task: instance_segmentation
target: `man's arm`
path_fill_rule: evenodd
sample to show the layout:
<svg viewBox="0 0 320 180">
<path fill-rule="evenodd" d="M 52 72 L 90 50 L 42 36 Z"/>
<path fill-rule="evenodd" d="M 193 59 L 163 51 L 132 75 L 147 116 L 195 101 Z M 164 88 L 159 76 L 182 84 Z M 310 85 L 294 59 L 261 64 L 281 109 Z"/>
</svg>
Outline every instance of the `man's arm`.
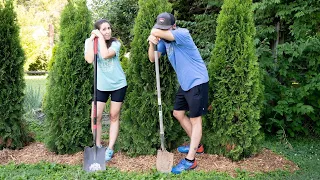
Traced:
<svg viewBox="0 0 320 180">
<path fill-rule="evenodd" d="M 169 30 L 153 29 L 151 31 L 151 35 L 152 35 L 156 37 L 170 41 L 174 41 L 175 39 L 171 31 Z"/>
<path fill-rule="evenodd" d="M 151 34 L 148 38 L 149 45 L 148 52 L 149 59 L 152 63 L 153 62 L 155 61 L 154 54 L 154 50 L 155 52 L 154 46 L 158 44 L 159 41 L 157 37 L 152 35 Z M 160 58 L 161 54 L 162 53 L 158 52 L 158 58 Z"/>
</svg>

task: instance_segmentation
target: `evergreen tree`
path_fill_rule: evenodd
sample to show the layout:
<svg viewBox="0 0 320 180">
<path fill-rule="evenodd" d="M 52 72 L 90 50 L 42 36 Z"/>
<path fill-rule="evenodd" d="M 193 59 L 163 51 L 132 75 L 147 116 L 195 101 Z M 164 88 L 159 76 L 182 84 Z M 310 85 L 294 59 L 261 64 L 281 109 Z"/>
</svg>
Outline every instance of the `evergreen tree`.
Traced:
<svg viewBox="0 0 320 180">
<path fill-rule="evenodd" d="M 23 105 L 25 84 L 23 69 L 25 58 L 20 42 L 19 29 L 13 6 L 13 1 L 7 0 L 4 4 L 0 3 L 0 63 L 0 87 L 1 85 L 0 98 L 1 102 L 0 109 L 0 149 L 6 148 L 10 148 L 14 149 L 22 147 L 33 139 L 28 134 L 25 120 L 23 119 L 24 109 Z"/>
<path fill-rule="evenodd" d="M 259 145 L 261 138 L 259 119 L 260 117 L 260 111 L 262 104 L 262 88 L 258 64 L 253 41 L 255 33 L 255 29 L 253 21 L 252 0 L 225 0 L 218 18 L 217 37 L 209 66 L 210 84 L 210 93 L 212 109 L 208 114 L 208 117 L 205 122 L 204 135 L 204 143 L 208 152 L 222 154 L 235 160 L 238 160 L 258 151 Z"/>
<path fill-rule="evenodd" d="M 51 150 L 60 154 L 69 153 L 73 153 L 82 150 L 84 146 L 90 145 L 92 141 L 90 126 L 90 120 L 91 96 L 93 73 L 92 66 L 86 63 L 83 52 L 85 39 L 89 36 L 88 32 L 92 30 L 92 23 L 89 11 L 88 11 L 85 0 L 79 0 L 74 2 L 69 1 L 62 13 L 60 25 L 61 29 L 60 40 L 55 51 L 54 56 L 50 65 L 49 81 L 47 85 L 47 92 L 45 101 L 46 124 L 48 132 L 46 144 Z"/>
<path fill-rule="evenodd" d="M 121 148 L 132 155 L 149 154 L 155 153 L 160 146 L 159 129 L 159 119 L 156 88 L 155 64 L 150 62 L 148 58 L 148 44 L 147 39 L 150 34 L 151 29 L 154 25 L 157 15 L 163 12 L 171 12 L 171 5 L 165 0 L 139 0 L 139 11 L 135 21 L 133 42 L 131 44 L 131 51 L 129 67 L 127 71 L 128 91 L 124 105 L 124 111 L 122 114 L 122 122 L 120 136 L 120 140 Z M 172 113 L 175 93 L 177 89 L 177 80 L 173 69 L 169 61 L 165 58 L 161 56 L 160 63 L 160 75 L 162 91 L 162 106 L 165 131 L 166 143 L 169 149 L 175 147 L 175 143 L 179 143 L 181 133 L 182 129 L 178 123 L 178 121 L 173 118 Z"/>
</svg>

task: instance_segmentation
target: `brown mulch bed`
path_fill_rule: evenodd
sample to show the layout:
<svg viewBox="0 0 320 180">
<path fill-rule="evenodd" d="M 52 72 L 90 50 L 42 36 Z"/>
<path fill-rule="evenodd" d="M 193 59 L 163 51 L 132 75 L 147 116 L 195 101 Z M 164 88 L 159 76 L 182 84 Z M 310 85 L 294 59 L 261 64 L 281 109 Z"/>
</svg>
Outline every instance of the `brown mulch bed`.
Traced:
<svg viewBox="0 0 320 180">
<path fill-rule="evenodd" d="M 196 157 L 198 164 L 197 171 L 203 170 L 204 171 L 209 171 L 226 172 L 233 176 L 236 174 L 236 169 L 245 170 L 252 173 L 259 172 L 268 172 L 278 170 L 287 170 L 292 172 L 299 169 L 297 165 L 281 156 L 267 149 L 263 149 L 261 152 L 253 157 L 247 158 L 241 161 L 233 162 L 229 159 L 218 155 L 203 154 Z M 57 155 L 54 153 L 47 150 L 44 144 L 36 142 L 38 143 L 33 143 L 20 150 L 11 150 L 5 149 L 0 151 L 0 164 L 3 165 L 12 162 L 19 164 L 20 163 L 33 164 L 41 161 L 45 161 L 62 164 L 75 165 L 81 165 L 83 161 L 83 151 L 72 155 Z M 131 171 L 146 172 L 155 168 L 156 160 L 156 156 L 141 156 L 132 158 L 125 155 L 125 153 L 118 152 L 110 162 L 106 165 L 110 167 L 115 167 L 123 171 Z M 174 164 L 178 163 L 179 160 L 185 157 L 185 155 L 174 151 Z"/>
</svg>

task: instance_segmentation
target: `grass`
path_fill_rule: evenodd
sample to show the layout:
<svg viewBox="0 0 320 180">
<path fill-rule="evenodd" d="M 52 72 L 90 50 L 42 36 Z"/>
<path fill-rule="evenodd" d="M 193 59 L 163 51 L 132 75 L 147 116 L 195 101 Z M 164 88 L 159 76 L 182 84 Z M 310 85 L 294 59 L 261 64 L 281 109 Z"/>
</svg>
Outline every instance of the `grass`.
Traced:
<svg viewBox="0 0 320 180">
<path fill-rule="evenodd" d="M 277 171 L 269 173 L 258 173 L 253 176 L 249 173 L 245 171 L 237 170 L 238 175 L 237 178 L 233 178 L 227 174 L 223 173 L 213 172 L 208 173 L 195 171 L 186 172 L 179 175 L 157 173 L 155 169 L 151 172 L 147 173 L 134 173 L 120 172 L 119 170 L 112 168 L 107 168 L 107 170 L 103 172 L 89 173 L 84 172 L 81 166 L 72 166 L 43 162 L 36 164 L 23 164 L 17 165 L 12 163 L 7 165 L 0 165 L 0 180 L 5 179 L 51 179 L 119 179 L 123 180 L 130 179 L 176 179 L 243 179 L 269 179 L 312 180 L 320 179 L 320 139 L 312 138 L 304 138 L 288 139 L 293 148 L 292 149 L 280 142 L 279 138 L 273 137 L 267 137 L 263 145 L 266 148 L 270 149 L 275 152 L 282 155 L 295 163 L 299 166 L 300 170 L 293 173 L 282 171 Z M 42 97 L 44 93 L 45 78 L 32 78 L 28 79 L 26 77 L 27 87 L 37 88 L 39 86 L 42 88 L 38 91 L 27 91 Z M 30 124 L 30 129 L 35 132 L 37 141 L 41 141 L 45 133 L 43 125 L 36 120 L 32 121 L 28 121 Z"/>
</svg>

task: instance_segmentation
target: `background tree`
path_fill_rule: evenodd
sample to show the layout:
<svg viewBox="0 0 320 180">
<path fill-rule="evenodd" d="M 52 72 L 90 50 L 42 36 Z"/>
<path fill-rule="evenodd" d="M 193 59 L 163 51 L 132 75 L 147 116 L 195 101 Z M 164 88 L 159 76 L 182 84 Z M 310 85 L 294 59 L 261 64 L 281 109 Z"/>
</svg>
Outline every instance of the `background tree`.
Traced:
<svg viewBox="0 0 320 180">
<path fill-rule="evenodd" d="M 307 1 L 299 0 L 293 2 L 289 1 L 271 1 L 259 0 L 254 4 L 255 14 L 255 20 L 257 28 L 257 40 L 258 54 L 261 66 L 263 70 L 263 83 L 265 86 L 265 99 L 263 115 L 261 122 L 266 132 L 271 133 L 277 133 L 278 137 L 283 139 L 288 135 L 292 137 L 299 135 L 320 135 L 320 118 L 319 114 L 320 106 L 318 99 L 320 99 L 319 86 L 320 71 L 319 52 L 320 32 L 319 28 L 320 16 L 320 1 L 314 0 Z"/>
<path fill-rule="evenodd" d="M 48 62 L 52 55 L 52 48 L 54 43 L 58 41 L 59 23 L 60 15 L 63 8 L 67 2 L 67 0 L 34 0 L 30 1 L 26 0 L 17 0 L 15 6 L 16 6 L 19 25 L 21 27 L 20 31 L 21 41 L 22 46 L 25 51 L 26 57 L 26 61 L 24 67 L 25 71 L 45 70 Z M 53 33 L 55 34 L 50 34 L 49 26 L 53 27 Z M 52 42 L 50 41 L 55 40 Z"/>
<path fill-rule="evenodd" d="M 20 42 L 19 32 L 19 28 L 13 6 L 13 1 L 7 0 L 4 4 L 0 3 L 0 62 L 0 87 L 1 85 L 0 98 L 1 102 L 0 109 L 0 149 L 6 148 L 10 148 L 14 149 L 23 147 L 24 145 L 32 140 L 28 133 L 25 120 L 23 117 L 24 111 L 23 103 L 24 97 L 25 82 L 24 79 L 23 66 L 25 58 Z"/>
<path fill-rule="evenodd" d="M 156 18 L 159 13 L 171 11 L 171 5 L 165 0 L 139 0 L 139 10 L 136 20 L 135 18 L 134 37 L 131 47 L 130 63 L 127 71 L 128 91 L 124 105 L 124 110 L 121 117 L 122 120 L 120 136 L 120 147 L 131 155 L 150 154 L 154 154 L 160 146 L 159 129 L 159 123 L 157 99 L 156 88 L 155 65 L 149 61 L 147 53 L 148 45 L 147 39 L 154 24 Z M 162 94 L 162 101 L 166 142 L 170 150 L 184 139 L 181 139 L 182 129 L 176 120 L 173 118 L 172 113 L 174 97 L 178 85 L 174 71 L 170 63 L 167 59 L 162 57 L 160 61 L 160 67 Z"/>
<path fill-rule="evenodd" d="M 86 63 L 84 59 L 83 52 L 85 39 L 89 37 L 89 33 L 92 29 L 92 23 L 90 14 L 87 8 L 85 0 L 78 0 L 74 2 L 69 1 L 62 13 L 60 25 L 61 29 L 60 40 L 54 53 L 53 63 L 50 63 L 50 71 L 48 80 L 47 91 L 44 108 L 46 116 L 46 124 L 48 131 L 46 143 L 49 149 L 60 154 L 67 153 L 73 153 L 82 150 L 84 146 L 88 146 L 92 143 L 92 139 L 90 127 L 90 118 L 91 96 L 93 73 L 91 65 Z"/>
<path fill-rule="evenodd" d="M 134 19 L 136 18 L 138 10 L 138 1 L 136 0 L 114 0 L 110 1 L 100 0 L 93 0 L 90 6 L 92 9 L 93 16 L 94 20 L 105 18 L 109 20 L 112 24 L 113 33 L 119 38 L 121 38 L 123 45 L 127 47 L 128 48 L 130 48 L 130 42 L 131 42 L 133 38 L 132 31 L 134 24 Z"/>
<path fill-rule="evenodd" d="M 217 37 L 209 66 L 210 86 L 210 93 L 212 109 L 206 118 L 204 130 L 204 143 L 208 152 L 213 153 L 222 154 L 235 160 L 238 160 L 258 151 L 259 145 L 261 138 L 259 119 L 262 103 L 262 88 L 260 80 L 260 71 L 255 53 L 254 42 L 255 29 L 253 19 L 252 4 L 251 0 L 225 0 L 218 18 Z"/>
</svg>

